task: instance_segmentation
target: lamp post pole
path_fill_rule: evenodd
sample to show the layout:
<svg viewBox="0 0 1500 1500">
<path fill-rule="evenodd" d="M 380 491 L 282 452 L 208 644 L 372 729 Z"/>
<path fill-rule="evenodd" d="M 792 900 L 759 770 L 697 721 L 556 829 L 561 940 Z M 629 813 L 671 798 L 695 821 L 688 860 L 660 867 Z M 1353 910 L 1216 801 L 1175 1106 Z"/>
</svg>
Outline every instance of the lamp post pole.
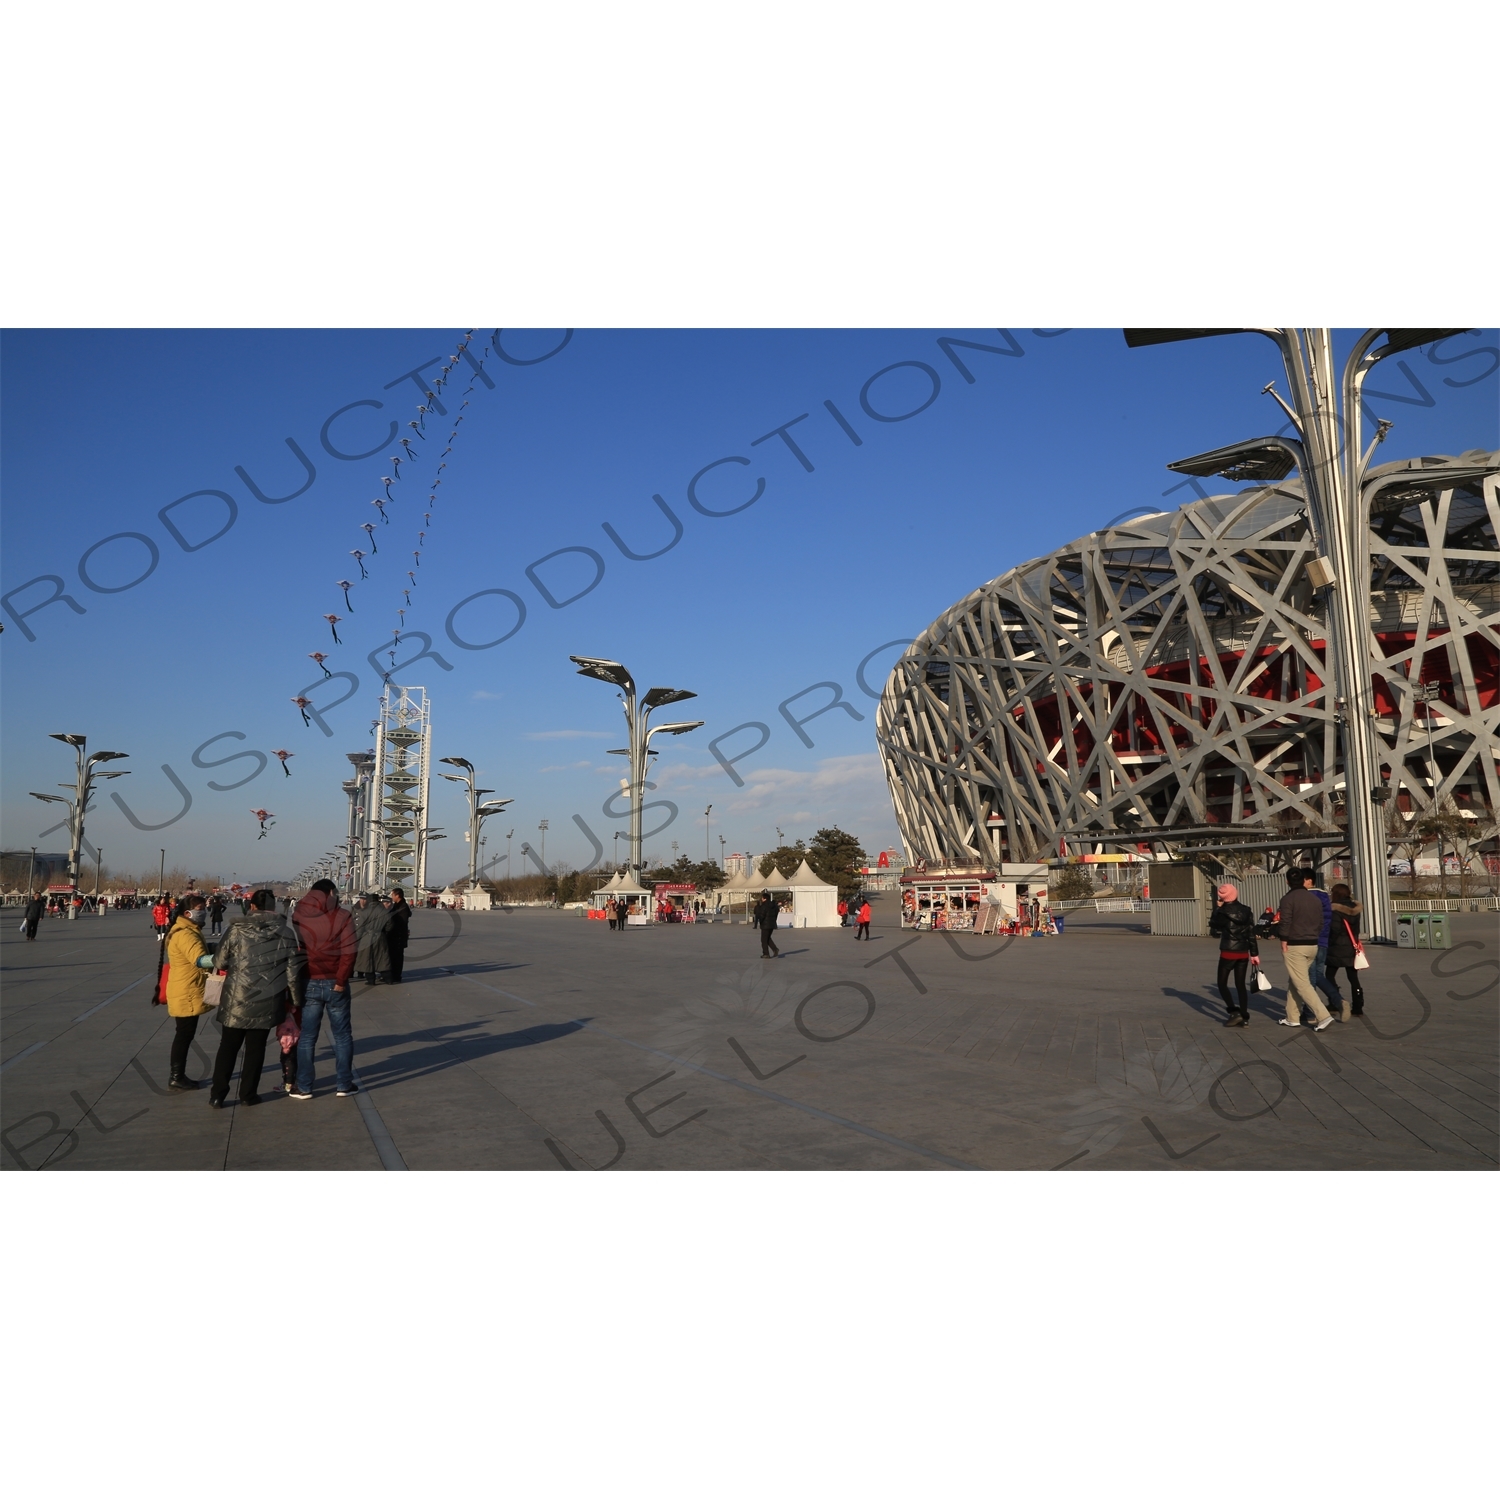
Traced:
<svg viewBox="0 0 1500 1500">
<path fill-rule="evenodd" d="M 539 822 L 538 829 L 541 835 L 541 860 L 544 867 L 546 865 L 545 854 L 545 842 L 546 836 L 549 826 L 549 820 L 543 819 Z"/>
<path fill-rule="evenodd" d="M 703 721 L 682 722 L 648 727 L 651 712 L 655 708 L 698 696 L 691 691 L 657 687 L 651 688 L 637 705 L 635 681 L 623 664 L 608 659 L 571 656 L 571 660 L 580 667 L 579 674 L 609 683 L 620 689 L 627 729 L 627 746 L 622 750 L 608 752 L 628 755 L 630 773 L 628 792 L 630 803 L 629 830 L 629 867 L 633 876 L 642 870 L 642 804 L 652 736 L 661 733 L 680 735 L 702 726 Z"/>
<path fill-rule="evenodd" d="M 490 789 L 480 789 L 475 787 L 475 769 L 472 763 L 461 757 L 442 757 L 440 762 L 461 768 L 462 774 L 439 773 L 443 778 L 465 786 L 469 810 L 469 822 L 470 864 L 468 890 L 477 888 L 481 846 L 480 831 L 483 820 L 507 807 L 514 799 L 508 798 L 482 803 L 478 799 L 489 794 Z"/>
<path fill-rule="evenodd" d="M 705 808 L 705 863 L 711 863 L 711 826 L 710 817 L 712 809 L 712 803 Z"/>
<path fill-rule="evenodd" d="M 1388 942 L 1392 927 L 1384 805 L 1394 791 L 1381 780 L 1370 650 L 1370 550 L 1365 478 L 1370 459 L 1391 424 L 1382 423 L 1367 451 L 1363 447 L 1361 424 L 1362 385 L 1369 371 L 1382 359 L 1462 331 L 1447 329 L 1371 329 L 1362 333 L 1337 374 L 1329 329 L 1249 328 L 1230 329 L 1126 330 L 1126 342 L 1132 347 L 1238 332 L 1258 332 L 1277 343 L 1293 397 L 1291 406 L 1277 398 L 1298 432 L 1299 441 L 1266 440 L 1243 446 L 1264 451 L 1276 446 L 1294 456 L 1305 486 L 1311 532 L 1325 554 L 1316 560 L 1320 577 L 1314 583 L 1326 600 L 1329 660 L 1333 668 L 1335 695 L 1345 703 L 1341 727 L 1348 846 L 1360 884 L 1369 937 Z M 1202 457 L 1210 461 L 1188 468 L 1189 461 L 1170 466 L 1183 472 L 1250 477 L 1241 467 L 1246 453 L 1226 449 Z"/>
<path fill-rule="evenodd" d="M 72 799 L 51 794 L 31 793 L 38 800 L 61 803 L 69 808 L 70 846 L 68 865 L 68 879 L 71 893 L 67 911 L 69 921 L 76 919 L 78 909 L 74 899 L 78 893 L 85 816 L 88 810 L 95 781 L 131 773 L 122 771 L 105 771 L 97 769 L 100 763 L 126 757 L 123 752 L 99 751 L 85 759 L 86 736 L 74 734 L 54 734 L 49 736 L 73 747 L 76 757 L 76 773 Z M 60 784 L 66 791 L 68 784 Z"/>
<path fill-rule="evenodd" d="M 30 854 L 30 861 L 27 886 L 28 894 L 28 900 L 34 892 L 34 878 L 36 847 L 31 845 Z"/>
<path fill-rule="evenodd" d="M 94 889 L 95 915 L 102 915 L 98 900 L 99 896 L 99 889 L 102 870 L 102 845 L 96 848 L 96 876 Z"/>
</svg>

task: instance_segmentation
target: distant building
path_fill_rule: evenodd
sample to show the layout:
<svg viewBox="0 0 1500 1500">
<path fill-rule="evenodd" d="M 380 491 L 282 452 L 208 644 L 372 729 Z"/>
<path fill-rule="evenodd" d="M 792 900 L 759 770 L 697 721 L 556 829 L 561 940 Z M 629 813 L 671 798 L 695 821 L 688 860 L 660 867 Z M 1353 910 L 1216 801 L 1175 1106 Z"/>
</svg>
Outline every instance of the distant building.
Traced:
<svg viewBox="0 0 1500 1500">
<path fill-rule="evenodd" d="M 724 870 L 726 874 L 731 876 L 745 874 L 750 872 L 755 858 L 751 854 L 733 853 L 724 856 Z"/>
</svg>

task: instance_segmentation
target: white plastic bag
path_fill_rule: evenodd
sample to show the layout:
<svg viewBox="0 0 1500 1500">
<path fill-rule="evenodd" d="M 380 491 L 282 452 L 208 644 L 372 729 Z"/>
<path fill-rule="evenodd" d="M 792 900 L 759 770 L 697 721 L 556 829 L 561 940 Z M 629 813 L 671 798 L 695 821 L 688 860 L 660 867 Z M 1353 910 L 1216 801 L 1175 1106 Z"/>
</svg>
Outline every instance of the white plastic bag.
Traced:
<svg viewBox="0 0 1500 1500">
<path fill-rule="evenodd" d="M 206 982 L 203 997 L 203 1003 L 208 1008 L 215 1008 L 220 1004 L 222 992 L 226 976 L 215 973 L 210 973 Z"/>
</svg>

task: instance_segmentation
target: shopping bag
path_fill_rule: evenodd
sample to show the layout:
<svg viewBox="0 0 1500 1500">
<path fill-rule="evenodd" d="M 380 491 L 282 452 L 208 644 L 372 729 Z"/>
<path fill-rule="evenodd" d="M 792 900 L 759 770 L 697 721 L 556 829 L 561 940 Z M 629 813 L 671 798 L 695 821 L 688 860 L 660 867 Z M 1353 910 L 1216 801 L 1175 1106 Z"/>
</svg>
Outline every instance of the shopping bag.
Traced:
<svg viewBox="0 0 1500 1500">
<path fill-rule="evenodd" d="M 222 991 L 226 976 L 211 972 L 206 982 L 203 997 L 203 1003 L 208 1008 L 215 1008 L 220 1004 Z"/>
<path fill-rule="evenodd" d="M 1254 966 L 1255 986 L 1258 991 L 1268 991 L 1272 989 L 1272 984 L 1260 965 L 1257 962 Z"/>
</svg>

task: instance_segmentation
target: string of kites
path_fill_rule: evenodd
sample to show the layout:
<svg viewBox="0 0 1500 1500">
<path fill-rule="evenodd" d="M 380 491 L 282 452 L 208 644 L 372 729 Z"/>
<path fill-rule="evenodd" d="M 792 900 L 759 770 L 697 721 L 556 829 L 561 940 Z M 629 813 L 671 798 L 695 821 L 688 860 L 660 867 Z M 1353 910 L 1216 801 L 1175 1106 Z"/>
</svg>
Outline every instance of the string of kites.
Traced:
<svg viewBox="0 0 1500 1500">
<path fill-rule="evenodd" d="M 429 486 L 422 527 L 418 532 L 412 568 L 405 570 L 409 583 L 401 588 L 404 606 L 398 607 L 389 658 L 394 668 L 396 648 L 405 627 L 405 615 L 411 606 L 411 595 L 417 584 L 417 574 L 438 497 L 437 493 L 472 392 L 490 352 L 488 346 L 477 360 L 467 351 L 476 330 L 468 329 L 417 407 L 415 419 L 407 422 L 411 435 L 399 438 L 400 453 L 391 455 L 392 473 L 382 477 L 383 494 L 369 502 L 379 512 L 380 521 L 362 523 L 368 549 L 359 546 L 349 551 L 359 567 L 359 580 L 339 579 L 335 585 L 342 593 L 347 613 L 354 613 L 350 591 L 371 576 L 364 559 L 378 555 L 377 526 L 391 524 L 387 506 L 394 508 L 397 496 L 392 487 L 401 482 L 402 465 L 414 465 L 423 451 L 414 444 L 429 442 L 425 422 L 439 412 L 438 396 L 462 360 L 467 357 L 473 372 Z M 334 644 L 343 645 L 336 628 L 344 617 L 331 612 L 322 616 L 329 624 Z M 311 723 L 306 711 L 312 701 L 301 695 L 290 700 L 299 708 L 305 727 Z M 330 678 L 326 652 L 307 653 Z M 290 751 L 274 751 L 287 775 Z"/>
</svg>

